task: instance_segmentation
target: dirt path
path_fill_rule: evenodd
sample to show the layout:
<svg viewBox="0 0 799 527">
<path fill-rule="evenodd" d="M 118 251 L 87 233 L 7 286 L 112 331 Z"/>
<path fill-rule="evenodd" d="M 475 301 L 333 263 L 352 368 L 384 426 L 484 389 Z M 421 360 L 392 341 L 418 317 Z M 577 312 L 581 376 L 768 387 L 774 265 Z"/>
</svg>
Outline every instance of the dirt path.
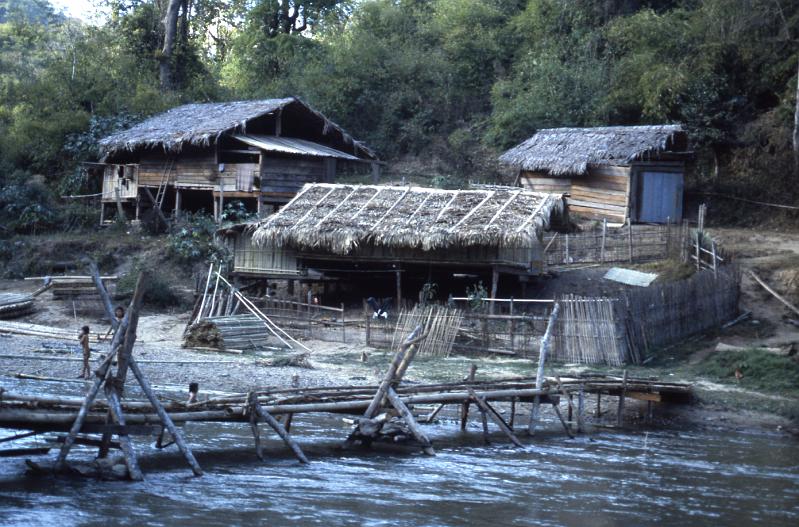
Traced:
<svg viewBox="0 0 799 527">
<path fill-rule="evenodd" d="M 756 283 L 748 271 L 753 270 L 772 287 L 794 304 L 799 304 L 799 233 L 758 231 L 750 229 L 730 229 L 720 228 L 709 231 L 728 253 L 732 254 L 742 271 L 740 309 L 752 312 L 752 320 L 724 337 L 724 342 L 740 346 L 763 346 L 780 347 L 799 342 L 799 327 L 786 322 L 785 318 L 799 318 Z"/>
</svg>

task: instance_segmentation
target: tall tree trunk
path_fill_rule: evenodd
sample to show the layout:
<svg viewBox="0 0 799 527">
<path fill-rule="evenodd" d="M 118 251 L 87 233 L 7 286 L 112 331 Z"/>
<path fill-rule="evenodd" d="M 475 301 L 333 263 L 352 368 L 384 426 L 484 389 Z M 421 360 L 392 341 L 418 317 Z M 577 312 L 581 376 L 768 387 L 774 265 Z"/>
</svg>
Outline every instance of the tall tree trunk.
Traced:
<svg viewBox="0 0 799 527">
<path fill-rule="evenodd" d="M 172 60 L 177 31 L 178 16 L 183 0 L 169 0 L 164 21 L 164 43 L 160 60 L 159 72 L 161 88 L 165 91 L 174 89 L 173 67 Z"/>
<path fill-rule="evenodd" d="M 797 81 L 797 85 L 795 107 L 795 121 L 793 133 L 793 145 L 794 163 L 795 173 L 799 176 L 799 70 L 798 68 Z"/>
</svg>

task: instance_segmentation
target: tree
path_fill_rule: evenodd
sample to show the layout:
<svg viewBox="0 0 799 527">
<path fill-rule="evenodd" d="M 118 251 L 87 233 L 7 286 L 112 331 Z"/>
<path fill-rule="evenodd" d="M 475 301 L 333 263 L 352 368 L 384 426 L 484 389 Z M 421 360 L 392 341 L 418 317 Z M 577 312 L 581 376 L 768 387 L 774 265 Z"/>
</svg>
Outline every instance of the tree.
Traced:
<svg viewBox="0 0 799 527">
<path fill-rule="evenodd" d="M 160 82 L 162 89 L 166 91 L 174 90 L 175 86 L 173 71 L 174 66 L 172 63 L 178 29 L 178 24 L 179 12 L 182 6 L 185 15 L 187 4 L 187 0 L 168 0 L 167 7 L 163 21 L 164 31 L 163 47 L 159 62 Z"/>
</svg>

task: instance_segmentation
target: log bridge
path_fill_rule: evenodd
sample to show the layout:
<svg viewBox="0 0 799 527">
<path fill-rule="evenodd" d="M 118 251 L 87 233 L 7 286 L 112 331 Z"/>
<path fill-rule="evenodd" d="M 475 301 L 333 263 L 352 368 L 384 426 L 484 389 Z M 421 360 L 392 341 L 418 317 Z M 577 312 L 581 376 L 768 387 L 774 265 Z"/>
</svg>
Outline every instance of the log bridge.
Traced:
<svg viewBox="0 0 799 527">
<path fill-rule="evenodd" d="M 249 424 L 252 430 L 257 454 L 262 458 L 259 424 L 265 423 L 278 434 L 302 464 L 309 461 L 289 431 L 294 414 L 325 413 L 353 414 L 353 427 L 345 442 L 345 446 L 356 444 L 367 446 L 378 442 L 407 443 L 417 446 L 427 455 L 434 455 L 433 445 L 419 423 L 431 423 L 446 405 L 459 407 L 461 430 L 466 428 L 471 404 L 478 410 L 486 443 L 489 436 L 488 420 L 493 421 L 515 446 L 522 447 L 514 428 L 518 403 L 532 403 L 526 433 L 534 436 L 541 403 L 551 405 L 568 436 L 572 437 L 573 398 L 577 398 L 577 432 L 584 431 L 585 394 L 596 394 L 599 415 L 601 394 L 618 397 L 618 426 L 622 424 L 625 400 L 630 398 L 646 400 L 650 410 L 653 402 L 689 402 L 691 392 L 690 385 L 628 378 L 626 371 L 622 377 L 544 377 L 544 366 L 554 325 L 559 311 L 556 303 L 543 338 L 536 377 L 476 381 L 474 365 L 464 381 L 438 384 L 403 384 L 402 380 L 418 349 L 418 344 L 428 336 L 419 324 L 399 347 L 379 384 L 375 386 L 337 386 L 297 389 L 273 389 L 221 396 L 194 402 L 163 401 L 158 398 L 132 353 L 146 277 L 140 274 L 128 311 L 122 321 L 115 323 L 106 291 L 99 279 L 98 289 L 116 330 L 109 354 L 95 373 L 93 384 L 84 398 L 26 395 L 0 390 L 0 428 L 29 431 L 0 439 L 0 444 L 43 432 L 69 432 L 57 439 L 61 444 L 58 458 L 47 471 L 72 472 L 66 458 L 74 444 L 99 446 L 98 460 L 105 460 L 111 448 L 122 450 L 125 464 L 113 465 L 115 475 L 136 480 L 144 479 L 130 436 L 139 434 L 158 437 L 155 447 L 162 448 L 175 443 L 196 477 L 203 473 L 178 425 L 188 422 L 237 422 Z M 132 372 L 147 400 L 131 400 L 123 397 L 127 370 Z M 5 451 L 5 455 L 42 454 L 40 450 L 13 449 Z M 510 403 L 510 415 L 506 422 L 497 403 Z M 418 416 L 419 405 L 436 405 L 420 420 Z M 564 419 L 559 407 L 562 399 L 568 402 L 568 418 Z M 117 363 L 116 373 L 111 370 L 115 359 Z M 43 467 L 29 461 L 34 468 Z"/>
<path fill-rule="evenodd" d="M 626 399 L 645 400 L 650 409 L 653 402 L 685 403 L 690 401 L 691 389 L 688 384 L 661 382 L 656 380 L 606 376 L 546 377 L 537 382 L 536 376 L 476 381 L 474 367 L 463 381 L 434 384 L 404 384 L 400 382 L 412 359 L 414 347 L 424 337 L 419 326 L 397 351 L 380 385 L 334 386 L 293 389 L 272 389 L 220 396 L 192 403 L 171 401 L 160 402 L 159 406 L 175 426 L 190 422 L 225 422 L 249 424 L 253 431 L 256 453 L 262 459 L 259 424 L 265 423 L 278 434 L 301 463 L 308 463 L 307 458 L 290 432 L 294 415 L 328 413 L 356 416 L 345 420 L 354 426 L 344 446 L 357 444 L 366 446 L 379 443 L 402 444 L 420 448 L 426 455 L 434 455 L 433 445 L 420 425 L 433 423 L 444 407 L 451 406 L 459 410 L 461 428 L 466 429 L 471 406 L 479 417 L 486 442 L 489 436 L 489 422 L 493 422 L 517 448 L 524 445 L 518 438 L 519 430 L 533 432 L 539 413 L 531 411 L 528 423 L 518 423 L 517 408 L 524 403 L 551 405 L 568 436 L 584 431 L 585 399 L 590 393 L 597 397 L 597 413 L 601 414 L 600 404 L 602 395 L 614 397 L 619 401 L 608 401 L 622 417 Z M 46 432 L 75 432 L 73 443 L 121 449 L 131 435 L 158 436 L 157 447 L 164 446 L 165 421 L 149 400 L 95 399 L 84 415 L 80 427 L 76 431 L 74 426 L 85 403 L 85 398 L 26 395 L 0 390 L 0 428 Z M 124 416 L 124 423 L 108 421 L 108 411 Z M 114 434 L 127 440 L 110 444 L 107 438 Z M 128 470 L 127 477 L 140 480 L 141 474 Z M 560 405 L 566 401 L 568 418 L 561 413 Z M 107 441 L 95 438 L 91 434 L 101 434 Z M 60 436 L 57 440 L 63 444 L 68 437 Z"/>
</svg>

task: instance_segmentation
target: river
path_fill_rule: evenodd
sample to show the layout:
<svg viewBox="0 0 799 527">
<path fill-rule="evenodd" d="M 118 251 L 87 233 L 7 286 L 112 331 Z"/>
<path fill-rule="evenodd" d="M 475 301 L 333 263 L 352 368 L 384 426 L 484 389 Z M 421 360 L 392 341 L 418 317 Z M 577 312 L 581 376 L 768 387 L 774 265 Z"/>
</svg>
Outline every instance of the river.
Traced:
<svg viewBox="0 0 799 527">
<path fill-rule="evenodd" d="M 312 462 L 302 467 L 265 428 L 267 462 L 257 461 L 248 425 L 188 423 L 185 433 L 207 475 L 195 479 L 173 448 L 160 452 L 140 438 L 135 440 L 146 479 L 140 483 L 26 476 L 23 458 L 0 458 L 0 525 L 52 526 L 93 525 L 246 525 L 338 526 L 587 525 L 596 526 L 637 525 L 746 525 L 799 526 L 799 442 L 782 434 L 702 427 L 676 430 L 597 431 L 570 441 L 551 422 L 535 439 L 524 439 L 525 449 L 513 449 L 501 435 L 492 435 L 493 445 L 484 446 L 477 419 L 465 434 L 454 420 L 427 427 L 438 455 L 357 450 L 344 452 L 337 449 L 349 428 L 336 416 L 295 417 L 292 431 Z M 29 387 L 18 381 L 3 379 L 3 387 L 20 391 Z M 89 459 L 95 450 L 76 446 L 73 457 Z M 20 440 L 16 446 L 43 444 L 39 437 Z M 42 460 L 55 458 L 55 449 Z M 12 433 L 2 429 L 0 438 Z"/>
</svg>

